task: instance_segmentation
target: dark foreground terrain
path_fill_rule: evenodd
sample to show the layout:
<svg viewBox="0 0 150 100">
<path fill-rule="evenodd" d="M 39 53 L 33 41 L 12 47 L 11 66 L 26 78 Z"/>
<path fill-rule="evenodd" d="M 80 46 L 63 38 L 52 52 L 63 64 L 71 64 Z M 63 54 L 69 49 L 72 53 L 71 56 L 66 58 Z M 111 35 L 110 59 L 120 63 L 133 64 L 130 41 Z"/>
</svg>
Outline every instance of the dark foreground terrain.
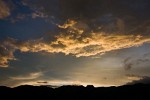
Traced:
<svg viewBox="0 0 150 100">
<path fill-rule="evenodd" d="M 135 99 L 133 100 L 139 99 L 144 100 L 148 98 L 149 100 L 150 98 L 150 84 L 136 84 L 134 85 L 128 85 L 117 87 L 105 87 L 93 88 L 95 87 L 88 85 L 90 86 L 85 87 L 81 86 L 62 86 L 54 89 L 46 86 L 32 86 L 26 85 L 13 88 L 10 88 L 2 86 L 0 88 L 0 96 L 3 97 L 7 98 L 12 98 L 16 97 L 22 99 L 30 99 L 31 97 L 36 98 L 42 97 L 43 99 L 46 98 L 50 100 L 54 100 L 58 99 L 60 100 L 65 99 L 74 100 L 78 100 L 82 98 L 82 100 L 85 100 L 85 98 L 92 100 L 98 99 L 98 100 L 113 99 L 118 99 L 122 100 L 127 99 Z M 52 99 L 53 98 L 55 99 Z"/>
</svg>

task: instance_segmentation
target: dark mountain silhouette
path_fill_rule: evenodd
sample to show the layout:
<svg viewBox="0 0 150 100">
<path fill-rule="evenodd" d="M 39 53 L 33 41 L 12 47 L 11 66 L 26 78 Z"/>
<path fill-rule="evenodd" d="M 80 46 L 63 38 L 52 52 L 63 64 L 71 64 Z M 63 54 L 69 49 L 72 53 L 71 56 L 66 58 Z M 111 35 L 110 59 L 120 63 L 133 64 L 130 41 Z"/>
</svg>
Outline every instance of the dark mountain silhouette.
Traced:
<svg viewBox="0 0 150 100">
<path fill-rule="evenodd" d="M 20 86 L 13 88 L 11 88 L 3 86 L 0 87 L 0 93 L 1 97 L 10 98 L 14 98 L 26 99 L 30 99 L 31 97 L 36 98 L 47 98 L 51 99 L 52 98 L 61 100 L 64 99 L 74 100 L 78 100 L 82 98 L 86 98 L 94 100 L 95 99 L 103 100 L 106 99 L 110 98 L 113 99 L 140 99 L 145 100 L 145 99 L 150 97 L 149 92 L 150 94 L 150 84 L 136 84 L 134 85 L 126 85 L 117 87 L 111 86 L 113 87 L 99 87 L 95 88 L 95 87 L 91 85 L 85 86 L 87 87 L 81 86 L 70 86 L 72 85 L 57 87 L 59 88 L 53 88 L 45 86 L 34 86 L 26 85 Z"/>
</svg>

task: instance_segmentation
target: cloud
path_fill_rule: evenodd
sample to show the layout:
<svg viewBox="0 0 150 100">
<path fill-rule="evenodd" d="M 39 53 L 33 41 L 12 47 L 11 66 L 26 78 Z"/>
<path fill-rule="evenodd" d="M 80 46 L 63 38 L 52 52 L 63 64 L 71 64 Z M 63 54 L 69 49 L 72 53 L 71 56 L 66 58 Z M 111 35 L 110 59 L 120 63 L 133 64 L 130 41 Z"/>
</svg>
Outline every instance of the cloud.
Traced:
<svg viewBox="0 0 150 100">
<path fill-rule="evenodd" d="M 14 56 L 14 53 L 16 49 L 15 48 L 16 46 L 14 44 L 16 40 L 12 39 L 9 38 L 9 39 L 4 40 L 6 41 L 0 42 L 0 66 L 3 67 L 8 67 L 8 61 L 12 60 L 16 60 Z"/>
<path fill-rule="evenodd" d="M 110 51 L 116 50 L 133 47 L 134 45 L 134 47 L 142 45 L 144 43 L 150 42 L 150 37 L 149 35 L 145 35 L 147 36 L 141 34 L 137 35 L 138 34 L 133 35 L 127 34 L 114 33 L 94 32 L 90 32 L 86 31 L 83 27 L 79 27 L 78 23 L 70 20 L 72 22 L 68 22 L 64 24 L 61 28 L 66 28 L 62 30 L 59 35 L 55 36 L 55 40 L 47 42 L 46 41 L 45 43 L 43 38 L 35 40 L 22 41 L 18 41 L 14 39 L 10 39 L 10 38 L 0 43 L 1 51 L 0 55 L 1 54 L 2 55 L 0 58 L 2 59 L 0 62 L 0 66 L 6 67 L 9 65 L 7 65 L 9 60 L 14 60 L 15 58 L 13 54 L 16 50 L 18 50 L 22 52 L 42 52 L 42 51 L 50 53 L 63 53 L 67 55 L 71 54 L 77 57 L 79 57 L 86 56 L 84 57 L 93 56 L 99 54 L 103 54 Z M 130 61 L 126 60 L 124 61 L 126 68 L 124 69 L 130 69 L 132 65 L 133 64 L 127 63 Z"/>
<path fill-rule="evenodd" d="M 33 12 L 31 16 L 33 17 L 31 18 L 47 18 L 48 16 L 42 12 L 41 12 L 37 10 L 38 11 Z"/>
<path fill-rule="evenodd" d="M 55 87 L 59 86 L 57 87 L 61 86 L 66 85 L 81 85 L 86 86 L 92 84 L 96 87 L 100 87 L 102 85 L 99 84 L 87 82 L 77 81 L 71 80 L 67 80 L 63 81 L 65 80 L 59 80 L 54 79 L 50 80 L 47 80 L 43 82 L 45 83 L 41 83 L 42 81 L 43 80 L 38 80 L 34 81 L 36 80 L 27 81 L 16 84 L 10 87 L 14 87 L 22 85 L 31 85 L 36 86 L 45 85 Z M 106 85 L 104 83 L 105 88 L 106 87 L 110 85 Z M 38 82 L 41 81 L 40 83 Z"/>
<path fill-rule="evenodd" d="M 133 66 L 133 64 L 131 60 L 131 57 L 126 58 L 123 62 L 124 64 L 124 69 L 126 70 L 130 70 Z"/>
<path fill-rule="evenodd" d="M 10 18 L 10 20 L 13 24 L 14 23 L 24 19 L 29 15 L 22 14 L 18 14 L 13 18 L 14 17 Z"/>
<path fill-rule="evenodd" d="M 141 36 L 126 35 L 116 34 L 109 34 L 103 33 L 99 32 L 101 33 L 91 33 L 87 36 L 83 37 L 82 36 L 78 34 L 79 35 L 74 34 L 76 35 L 70 34 L 72 35 L 63 35 L 63 34 L 59 36 L 58 37 L 56 41 L 52 42 L 52 45 L 58 46 L 59 45 L 63 45 L 63 48 L 58 48 L 56 51 L 54 47 L 55 52 L 62 52 L 66 54 L 66 55 L 71 54 L 75 55 L 77 57 L 86 56 L 90 56 L 98 54 L 102 53 L 101 54 L 109 51 L 116 50 L 120 49 L 127 48 L 134 46 L 138 46 L 146 42 L 149 42 L 150 40 L 149 38 L 144 38 Z"/>
<path fill-rule="evenodd" d="M 141 49 L 145 44 L 145 43 L 149 45 L 150 39 L 149 34 L 150 30 L 149 11 L 148 7 L 150 7 L 148 2 L 142 7 L 144 0 L 128 0 L 124 2 L 124 0 L 115 0 L 115 2 L 111 0 L 45 0 L 27 0 L 31 3 L 32 11 L 26 13 L 30 15 L 25 15 L 29 20 L 33 18 L 38 18 L 36 21 L 40 18 L 40 22 L 42 18 L 48 17 L 48 20 L 52 20 L 54 27 L 49 33 L 48 31 L 48 36 L 44 34 L 45 37 L 40 39 L 20 41 L 21 40 L 10 39 L 10 38 L 0 42 L 0 67 L 5 67 L 12 66 L 6 70 L 2 68 L 1 75 L 4 76 L 3 80 L 9 80 L 6 82 L 0 84 L 7 84 L 11 85 L 16 83 L 14 82 L 23 82 L 25 83 L 29 81 L 35 82 L 35 85 L 39 81 L 40 82 L 39 78 L 36 79 L 37 81 L 28 79 L 32 76 L 33 77 L 35 75 L 24 74 L 29 71 L 39 69 L 48 71 L 47 72 L 41 79 L 47 78 L 62 79 L 65 81 L 69 78 L 73 78 L 75 77 L 71 74 L 78 73 L 76 80 L 80 80 L 83 82 L 94 82 L 106 85 L 107 84 L 123 84 L 129 81 L 135 80 L 139 80 L 140 77 L 133 75 L 129 75 L 123 79 L 124 73 L 127 73 L 122 70 L 122 62 L 121 62 L 123 58 L 127 57 L 127 59 L 123 62 L 125 70 L 129 70 L 133 68 L 130 72 L 135 71 L 140 74 L 142 73 L 147 74 L 149 70 L 147 70 L 149 66 L 146 67 L 140 63 L 147 63 L 147 66 L 149 61 L 145 57 L 143 60 L 143 57 L 135 58 L 133 54 L 137 55 L 147 51 L 148 53 L 148 48 Z M 27 6 L 17 5 L 17 9 L 14 11 L 18 11 L 18 6 L 23 8 L 20 15 L 16 15 L 17 19 L 25 21 L 23 9 L 28 10 Z M 33 54 L 35 52 L 45 52 L 46 56 L 37 55 L 37 53 Z M 8 79 L 9 75 L 13 76 L 14 80 L 12 79 Z M 98 57 L 98 59 L 90 59 L 90 57 Z M 55 56 L 51 55 L 56 53 L 64 53 L 62 54 L 56 54 Z M 23 60 L 14 62 L 19 58 Z M 139 68 L 143 70 L 139 71 L 138 66 L 143 66 Z M 141 45 L 144 44 L 142 47 L 134 48 Z M 88 69 L 83 72 L 82 68 Z M 131 49 L 119 50 L 125 48 L 129 48 Z M 107 80 L 104 80 L 104 77 L 107 77 Z M 40 80 L 44 82 L 49 80 Z M 62 83 L 60 80 L 57 84 Z M 74 57 L 82 57 L 77 59 Z M 135 3 L 140 1 L 142 3 Z M 70 56 L 64 56 L 64 54 L 68 55 Z M 109 76 L 107 73 L 110 73 L 110 78 Z M 17 25 L 22 23 L 16 23 Z M 99 56 L 103 54 L 107 55 Z M 40 61 L 40 64 L 36 63 Z M 137 66 L 134 70 L 134 66 Z M 13 4 L 16 6 L 17 3 Z M 24 80 L 21 78 L 25 77 Z M 116 50 L 118 52 L 113 52 Z M 16 76 L 18 78 L 15 80 Z M 46 54 L 50 53 L 50 55 Z M 11 63 L 11 61 L 15 61 Z M 79 72 L 75 72 L 78 70 Z"/>
<path fill-rule="evenodd" d="M 142 78 L 138 80 L 134 80 L 131 82 L 127 83 L 127 85 L 131 85 L 141 83 L 145 84 L 149 84 L 150 82 L 150 77 L 148 76 L 143 76 Z"/>
<path fill-rule="evenodd" d="M 28 74 L 30 75 L 27 75 L 23 76 L 25 75 L 22 76 L 10 77 L 10 79 L 15 80 L 29 80 L 36 79 L 43 75 L 42 72 L 36 72 L 32 73 Z"/>
<path fill-rule="evenodd" d="M 150 4 L 148 0 L 136 1 L 130 0 L 126 0 L 126 2 L 123 1 L 125 0 L 115 0 L 115 2 L 111 0 L 70 0 L 49 0 L 51 1 L 43 0 L 32 1 L 30 0 L 24 0 L 25 3 L 32 8 L 36 9 L 40 9 L 40 11 L 50 17 L 53 16 L 58 20 L 61 22 L 64 22 L 69 19 L 74 19 L 79 21 L 79 20 L 83 21 L 87 24 L 89 25 L 92 30 L 96 31 L 98 27 L 102 27 L 101 28 L 104 32 L 107 31 L 116 31 L 116 29 L 120 32 L 134 33 L 141 32 L 145 32 L 150 29 L 148 29 L 150 25 L 149 20 L 150 14 L 148 13 L 150 9 Z"/>
<path fill-rule="evenodd" d="M 10 8 L 8 6 L 4 1 L 5 0 L 0 0 L 0 19 L 2 19 L 8 17 L 10 14 Z"/>
<path fill-rule="evenodd" d="M 126 78 L 133 81 L 134 80 L 139 80 L 143 78 L 142 76 L 131 74 L 127 74 L 126 76 L 128 77 Z"/>
<path fill-rule="evenodd" d="M 39 81 L 36 83 L 43 84 L 47 84 L 49 82 L 45 81 Z"/>
<path fill-rule="evenodd" d="M 150 58 L 150 54 L 148 53 L 141 55 L 137 57 L 136 56 L 132 57 L 126 57 L 128 58 L 124 59 L 123 63 L 124 65 L 124 69 L 126 70 L 130 70 L 132 67 L 137 66 L 141 66 L 139 65 L 143 66 L 144 64 L 144 66 L 149 65 Z"/>
<path fill-rule="evenodd" d="M 77 23 L 76 21 L 68 19 L 63 25 L 58 25 L 59 28 L 61 28 L 65 29 L 74 25 Z"/>
</svg>

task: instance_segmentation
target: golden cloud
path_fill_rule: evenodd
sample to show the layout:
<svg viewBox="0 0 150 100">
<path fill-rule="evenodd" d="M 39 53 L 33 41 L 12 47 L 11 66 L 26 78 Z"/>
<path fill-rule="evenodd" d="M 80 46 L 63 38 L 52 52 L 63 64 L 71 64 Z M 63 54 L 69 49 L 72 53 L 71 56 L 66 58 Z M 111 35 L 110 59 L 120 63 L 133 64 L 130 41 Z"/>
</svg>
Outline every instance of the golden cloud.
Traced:
<svg viewBox="0 0 150 100">
<path fill-rule="evenodd" d="M 128 77 L 126 78 L 133 81 L 134 80 L 139 80 L 143 78 L 143 76 L 136 75 L 130 74 L 125 75 Z"/>
<path fill-rule="evenodd" d="M 53 48 L 53 51 L 56 52 L 62 52 L 66 54 L 66 55 L 71 54 L 75 55 L 77 57 L 86 56 L 90 56 L 98 54 L 101 54 L 109 51 L 121 49 L 126 48 L 128 48 L 133 46 L 137 46 L 141 45 L 146 42 L 150 42 L 150 38 L 148 37 L 144 37 L 140 35 L 135 35 L 137 36 L 132 35 L 128 35 L 116 34 L 108 34 L 101 32 L 99 33 L 91 33 L 87 36 L 84 37 L 80 36 L 76 36 L 72 34 L 70 35 L 62 35 L 58 36 L 57 40 L 51 43 L 50 45 L 63 45 L 63 47 L 61 48 Z"/>
<path fill-rule="evenodd" d="M 15 51 L 15 47 L 17 46 L 13 45 L 15 41 L 14 39 L 10 39 L 10 38 L 2 42 L 0 42 L 0 66 L 3 67 L 8 67 L 8 62 L 11 60 L 15 60 L 14 54 L 13 54 Z"/>
<path fill-rule="evenodd" d="M 68 19 L 63 25 L 58 25 L 59 28 L 61 28 L 65 29 L 74 25 L 77 23 L 76 21 Z"/>
<path fill-rule="evenodd" d="M 61 35 L 55 36 L 56 38 L 55 40 L 49 43 L 45 43 L 42 39 L 36 40 L 31 40 L 23 42 L 18 42 L 14 40 L 12 40 L 8 42 L 8 40 L 2 43 L 6 43 L 4 44 L 6 45 L 3 44 L 4 48 L 14 48 L 12 49 L 8 49 L 8 52 L 10 52 L 10 55 L 9 53 L 1 57 L 0 58 L 0 59 L 4 59 L 0 61 L 0 66 L 5 66 L 7 65 L 9 60 L 14 60 L 13 53 L 15 50 L 19 50 L 22 52 L 39 52 L 44 51 L 50 53 L 63 53 L 67 55 L 71 54 L 77 57 L 81 57 L 83 56 L 88 57 L 86 56 L 91 56 L 99 54 L 103 54 L 110 51 L 116 50 L 133 47 L 134 46 L 139 46 L 143 44 L 144 43 L 150 42 L 150 38 L 149 36 L 139 35 L 113 33 L 97 32 L 86 33 L 82 30 L 84 29 L 80 29 L 74 24 L 78 22 L 73 21 L 66 23 L 63 28 L 67 28 L 65 32 L 60 34 Z M 7 42 L 7 46 L 6 44 Z"/>
</svg>

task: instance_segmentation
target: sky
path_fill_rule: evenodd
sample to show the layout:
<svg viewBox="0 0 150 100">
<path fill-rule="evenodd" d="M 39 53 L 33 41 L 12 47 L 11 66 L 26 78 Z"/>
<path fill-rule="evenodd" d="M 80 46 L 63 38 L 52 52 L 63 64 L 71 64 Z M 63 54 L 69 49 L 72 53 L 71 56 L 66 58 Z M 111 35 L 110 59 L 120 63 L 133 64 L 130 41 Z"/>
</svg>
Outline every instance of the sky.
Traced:
<svg viewBox="0 0 150 100">
<path fill-rule="evenodd" d="M 26 84 L 31 85 L 86 85 L 91 84 L 95 86 L 118 86 L 127 84 L 142 83 L 150 83 L 150 12 L 150 0 L 0 0 L 0 85 L 5 86 L 13 87 Z"/>
</svg>

